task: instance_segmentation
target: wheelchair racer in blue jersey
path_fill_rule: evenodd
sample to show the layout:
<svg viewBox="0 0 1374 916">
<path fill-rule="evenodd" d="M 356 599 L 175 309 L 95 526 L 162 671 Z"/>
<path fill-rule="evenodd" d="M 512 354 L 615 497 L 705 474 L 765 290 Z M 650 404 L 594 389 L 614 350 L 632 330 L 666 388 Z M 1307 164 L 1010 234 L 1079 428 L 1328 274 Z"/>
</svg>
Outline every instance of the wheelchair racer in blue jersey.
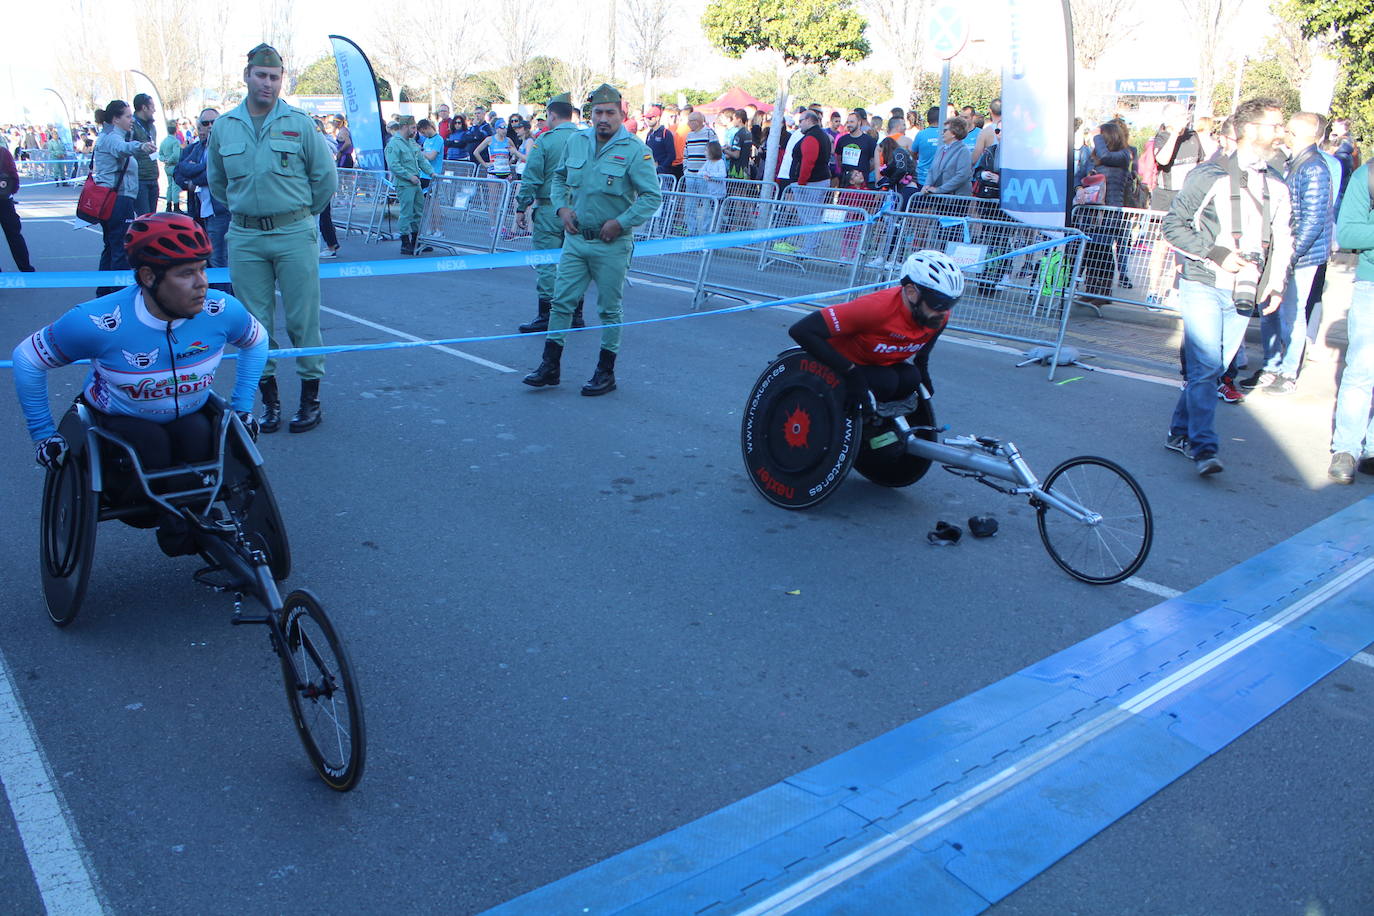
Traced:
<svg viewBox="0 0 1374 916">
<path fill-rule="evenodd" d="M 92 367 L 79 398 L 93 411 L 96 422 L 132 445 L 145 469 L 157 470 L 213 460 L 217 445 L 215 426 L 205 407 L 227 343 L 240 349 L 230 405 L 256 439 L 253 399 L 268 354 L 267 332 L 236 298 L 208 288 L 205 269 L 212 247 L 203 229 L 186 215 L 163 213 L 136 217 L 125 238 L 125 247 L 137 284 L 75 307 L 21 342 L 13 352 L 15 383 L 39 464 L 51 469 L 62 465 L 69 446 L 58 433 L 50 410 L 46 371 L 87 358 Z"/>
</svg>

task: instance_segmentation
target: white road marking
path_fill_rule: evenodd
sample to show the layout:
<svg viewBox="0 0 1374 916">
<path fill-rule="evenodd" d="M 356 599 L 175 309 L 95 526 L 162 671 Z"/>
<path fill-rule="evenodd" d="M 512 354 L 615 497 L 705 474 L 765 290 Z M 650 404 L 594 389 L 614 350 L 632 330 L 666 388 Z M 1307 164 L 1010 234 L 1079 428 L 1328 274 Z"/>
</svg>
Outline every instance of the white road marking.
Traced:
<svg viewBox="0 0 1374 916">
<path fill-rule="evenodd" d="M 920 815 L 913 822 L 883 835 L 740 912 L 745 916 L 789 913 L 875 866 L 1052 765 L 1076 749 L 1101 736 L 1207 674 L 1236 655 L 1286 627 L 1335 594 L 1374 571 L 1374 557 L 1359 562 L 1318 589 L 1187 666 L 1116 705 L 1114 709 L 1090 721 L 948 801 Z"/>
<path fill-rule="evenodd" d="M 1352 661 L 1374 668 L 1374 656 L 1366 652 L 1360 652 L 1352 657 Z"/>
<path fill-rule="evenodd" d="M 101 914 L 105 912 L 71 815 L 59 793 L 49 766 L 18 695 L 8 664 L 0 653 L 0 776 L 38 889 L 48 914 Z"/>
<path fill-rule="evenodd" d="M 1125 579 L 1123 583 L 1166 599 L 1177 597 L 1184 592 L 1133 576 Z"/>
<path fill-rule="evenodd" d="M 363 318 L 328 307 L 321 306 L 321 310 L 328 313 L 392 335 L 402 339 L 414 342 L 422 342 L 426 339 L 379 324 Z M 443 345 L 432 345 L 433 349 L 455 356 L 504 373 L 514 373 L 516 369 Z"/>
</svg>

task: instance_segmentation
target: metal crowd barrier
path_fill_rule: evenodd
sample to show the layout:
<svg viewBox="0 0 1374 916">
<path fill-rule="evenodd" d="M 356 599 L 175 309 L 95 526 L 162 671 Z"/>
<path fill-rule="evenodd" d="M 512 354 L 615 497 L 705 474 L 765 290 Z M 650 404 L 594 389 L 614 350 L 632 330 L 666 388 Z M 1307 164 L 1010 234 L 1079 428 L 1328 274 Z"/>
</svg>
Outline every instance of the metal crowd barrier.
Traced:
<svg viewBox="0 0 1374 916">
<path fill-rule="evenodd" d="M 477 167 L 475 163 L 469 160 L 444 160 L 442 168 L 443 175 L 457 177 L 477 177 Z"/>
<path fill-rule="evenodd" d="M 504 225 L 509 221 L 508 211 L 513 209 L 512 199 L 517 191 L 511 182 L 502 179 L 462 178 L 448 175 L 432 178 L 422 215 L 419 241 L 430 246 L 453 251 L 468 249 L 485 252 L 495 251 Z"/>
<path fill-rule="evenodd" d="M 777 186 L 775 182 L 766 183 L 756 180 L 727 177 L 725 181 L 727 197 L 777 198 Z M 661 179 L 667 179 L 669 183 L 676 182 L 671 188 L 665 185 L 664 190 L 687 192 L 686 177 L 675 179 L 671 176 L 660 176 Z"/>
<path fill-rule="evenodd" d="M 680 180 L 677 177 L 670 174 L 665 174 L 659 173 L 658 178 L 661 192 L 670 192 L 679 190 L 678 185 Z"/>
<path fill-rule="evenodd" d="M 1076 206 L 1071 215 L 1072 224 L 1089 238 L 1083 260 L 1083 272 L 1077 293 L 1078 301 L 1100 312 L 1100 306 L 1109 301 L 1153 309 L 1176 309 L 1173 291 L 1175 284 L 1175 258 L 1161 234 L 1165 212 L 1100 206 Z"/>
<path fill-rule="evenodd" d="M 635 229 L 636 241 L 687 237 L 715 232 L 722 199 L 710 195 L 690 194 L 683 192 L 665 192 L 658 214 Z M 703 272 L 707 264 L 709 253 L 698 251 L 669 255 L 633 258 L 629 272 L 638 275 L 681 281 L 699 286 Z M 691 232 L 688 227 L 695 224 L 702 226 L 699 232 Z"/>
<path fill-rule="evenodd" d="M 383 225 L 388 215 L 389 201 L 393 186 L 383 173 L 360 169 L 338 169 L 339 183 L 331 203 L 331 218 L 337 230 L 342 230 L 346 235 L 354 233 L 362 235 L 365 242 L 379 241 L 387 237 Z"/>
<path fill-rule="evenodd" d="M 22 183 L 26 181 L 31 183 L 52 181 L 65 182 L 76 182 L 79 176 L 82 181 L 90 161 L 84 162 L 78 158 L 50 159 L 46 150 L 23 150 L 19 152 L 28 154 L 29 158 L 20 159 L 16 157 L 15 164 Z"/>
<path fill-rule="evenodd" d="M 855 277 L 873 227 L 865 210 L 856 207 L 764 199 L 728 197 L 721 201 L 714 231 L 750 228 L 774 228 L 835 223 L 835 230 L 797 235 L 774 241 L 708 252 L 694 301 L 698 305 L 707 297 L 715 295 L 786 298 L 805 294 L 810 291 L 845 288 L 855 285 Z"/>
</svg>

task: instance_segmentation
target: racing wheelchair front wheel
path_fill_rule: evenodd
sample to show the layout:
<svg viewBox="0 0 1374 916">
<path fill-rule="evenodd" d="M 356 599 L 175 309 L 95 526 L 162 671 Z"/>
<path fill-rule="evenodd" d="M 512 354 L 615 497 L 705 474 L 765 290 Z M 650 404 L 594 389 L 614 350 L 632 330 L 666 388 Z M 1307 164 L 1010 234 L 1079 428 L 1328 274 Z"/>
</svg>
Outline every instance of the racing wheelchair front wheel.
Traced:
<svg viewBox="0 0 1374 916">
<path fill-rule="evenodd" d="M 280 647 L 283 676 L 295 728 L 316 771 L 330 788 L 341 792 L 353 789 L 362 777 L 366 753 L 366 737 L 361 701 L 349 659 L 334 628 L 313 592 L 300 588 L 284 598 L 280 624 L 284 645 Z"/>
<path fill-rule="evenodd" d="M 741 447 L 747 475 L 758 492 L 773 505 L 789 509 L 807 508 L 821 502 L 837 489 L 853 465 L 858 448 L 860 424 L 857 410 L 846 409 L 844 380 L 798 347 L 782 352 L 757 379 L 745 403 L 741 427 Z"/>
<path fill-rule="evenodd" d="M 87 463 L 88 456 L 84 449 L 73 449 L 59 468 L 47 472 L 44 487 L 40 527 L 40 563 L 46 608 L 51 621 L 58 627 L 65 627 L 75 619 L 84 598 L 93 562 L 96 532 L 99 519 L 99 494 L 92 489 Z"/>
</svg>

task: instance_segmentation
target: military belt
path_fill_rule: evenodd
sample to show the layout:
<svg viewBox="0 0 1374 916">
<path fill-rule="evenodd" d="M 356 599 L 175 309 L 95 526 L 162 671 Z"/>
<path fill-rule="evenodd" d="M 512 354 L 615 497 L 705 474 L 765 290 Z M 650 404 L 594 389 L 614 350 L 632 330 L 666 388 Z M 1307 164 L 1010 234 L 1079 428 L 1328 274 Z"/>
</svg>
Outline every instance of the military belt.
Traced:
<svg viewBox="0 0 1374 916">
<path fill-rule="evenodd" d="M 233 225 L 243 228 L 261 231 L 271 231 L 279 226 L 283 226 L 293 223 L 311 216 L 311 210 L 307 207 L 301 207 L 293 210 L 267 216 L 252 216 L 240 214 L 232 214 L 231 219 Z"/>
</svg>

